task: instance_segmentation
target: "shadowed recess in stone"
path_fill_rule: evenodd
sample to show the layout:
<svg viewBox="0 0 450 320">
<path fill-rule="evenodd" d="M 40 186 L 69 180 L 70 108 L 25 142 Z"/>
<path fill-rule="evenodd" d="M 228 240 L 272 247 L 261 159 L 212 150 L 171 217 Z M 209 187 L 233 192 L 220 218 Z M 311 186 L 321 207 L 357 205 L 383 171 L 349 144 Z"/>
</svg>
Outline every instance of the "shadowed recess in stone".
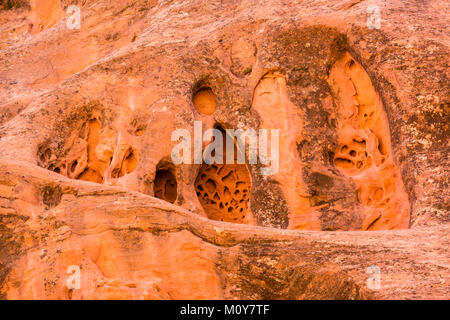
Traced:
<svg viewBox="0 0 450 320">
<path fill-rule="evenodd" d="M 169 202 L 174 203 L 177 197 L 177 181 L 174 175 L 171 170 L 167 169 L 160 169 L 156 171 L 154 183 L 154 196 L 158 198 Z"/>
<path fill-rule="evenodd" d="M 117 179 L 135 171 L 138 164 L 138 154 L 136 149 L 127 143 L 119 141 L 117 136 L 117 132 L 110 127 L 102 124 L 100 112 L 96 111 L 92 111 L 85 121 L 81 121 L 73 127 L 67 137 L 64 138 L 63 145 L 61 149 L 54 147 L 59 143 L 50 140 L 41 144 L 38 150 L 38 162 L 40 166 L 73 179 L 88 181 L 99 183 L 106 183 L 112 179 Z"/>
<path fill-rule="evenodd" d="M 137 156 L 137 152 L 134 148 L 130 147 L 128 147 L 125 152 L 119 163 L 112 171 L 112 178 L 118 178 L 122 177 L 127 174 L 131 173 L 136 169 L 138 162 Z"/>
<path fill-rule="evenodd" d="M 193 102 L 194 106 L 198 112 L 199 112 L 206 115 L 212 115 L 216 109 L 216 105 L 215 96 L 210 87 L 202 87 L 194 94 L 193 98 Z"/>
<path fill-rule="evenodd" d="M 363 230 L 370 230 L 408 228 L 409 222 L 409 203 L 398 168 L 394 161 L 392 153 L 388 120 L 381 100 L 365 70 L 351 55 L 347 53 L 331 68 L 328 81 L 331 87 L 337 108 L 336 113 L 338 124 L 338 140 L 339 144 L 334 154 L 333 162 L 343 175 L 351 178 L 356 183 L 358 199 L 363 208 L 364 214 Z"/>
<path fill-rule="evenodd" d="M 210 219 L 229 222 L 242 223 L 246 216 L 246 212 L 250 198 L 251 182 L 249 172 L 245 164 L 237 164 L 236 144 L 234 153 L 235 159 L 234 164 L 213 164 L 209 165 L 205 163 L 202 164 L 195 182 L 195 189 L 199 200 L 207 215 Z M 226 144 L 226 133 L 223 128 L 217 127 L 222 132 L 224 147 Z M 223 155 L 224 163 L 226 158 L 226 150 L 224 150 Z"/>
</svg>

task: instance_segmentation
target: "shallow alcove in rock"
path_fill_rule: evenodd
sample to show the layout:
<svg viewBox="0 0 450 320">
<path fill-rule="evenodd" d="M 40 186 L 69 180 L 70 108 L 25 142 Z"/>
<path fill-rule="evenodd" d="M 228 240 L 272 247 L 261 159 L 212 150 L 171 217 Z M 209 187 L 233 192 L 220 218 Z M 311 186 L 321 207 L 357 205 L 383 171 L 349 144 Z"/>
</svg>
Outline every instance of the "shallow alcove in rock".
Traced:
<svg viewBox="0 0 450 320">
<path fill-rule="evenodd" d="M 37 161 L 40 166 L 52 171 L 68 177 L 74 179 L 107 184 L 135 171 L 138 165 L 138 151 L 127 138 L 111 125 L 110 121 L 103 116 L 102 107 L 93 104 L 74 109 L 73 114 L 62 120 L 55 126 L 53 135 L 38 147 Z"/>
<path fill-rule="evenodd" d="M 193 104 L 197 111 L 205 115 L 212 115 L 214 112 L 216 108 L 216 103 L 215 96 L 211 88 L 205 86 L 197 90 L 193 96 Z"/>
<path fill-rule="evenodd" d="M 70 133 L 62 138 L 62 142 L 50 141 L 42 143 L 38 150 L 38 161 L 41 166 L 55 172 L 66 176 L 70 178 L 100 183 L 104 181 L 104 174 L 110 163 L 109 159 L 113 152 L 111 151 L 105 155 L 101 155 L 97 152 L 97 148 L 102 142 L 102 126 L 100 112 L 92 112 L 85 121 L 81 121 L 73 126 Z M 60 143 L 64 144 L 61 150 L 55 149 L 55 145 Z"/>
<path fill-rule="evenodd" d="M 76 159 L 69 168 L 69 176 L 72 178 L 99 183 L 103 182 L 104 171 L 106 170 L 108 163 L 104 161 L 99 160 L 97 156 L 96 149 L 100 141 L 100 136 L 101 124 L 98 119 L 91 119 L 88 123 L 88 127 L 89 129 L 87 139 L 87 167 L 82 169 L 78 166 L 78 162 Z M 77 172 L 83 170 L 80 174 Z"/>
<path fill-rule="evenodd" d="M 174 172 L 175 170 L 173 164 L 163 162 L 158 165 L 154 181 L 154 196 L 158 198 L 169 202 L 174 203 L 177 198 L 177 182 L 176 177 Z"/>
<path fill-rule="evenodd" d="M 224 164 L 215 163 L 211 164 L 202 163 L 195 182 L 195 189 L 199 200 L 207 215 L 210 219 L 229 222 L 243 223 L 245 218 L 250 197 L 251 185 L 251 181 L 250 174 L 246 165 L 237 163 L 237 153 L 236 140 L 234 146 L 234 163 L 226 163 L 226 131 L 220 126 L 215 126 L 222 134 L 224 150 L 222 155 Z"/>
<path fill-rule="evenodd" d="M 352 178 L 357 188 L 356 192 L 364 214 L 362 230 L 371 230 L 408 228 L 410 217 L 408 196 L 405 191 L 400 173 L 392 154 L 390 131 L 388 119 L 381 99 L 366 71 L 348 52 L 331 67 L 328 81 L 332 90 L 336 106 L 338 145 L 334 153 L 333 163 L 340 170 L 343 175 Z"/>
<path fill-rule="evenodd" d="M 127 174 L 131 173 L 136 169 L 138 162 L 137 151 L 133 148 L 129 146 L 130 147 L 126 148 L 122 155 L 119 155 L 119 160 L 113 170 L 111 174 L 112 178 L 118 178 L 122 177 Z"/>
</svg>

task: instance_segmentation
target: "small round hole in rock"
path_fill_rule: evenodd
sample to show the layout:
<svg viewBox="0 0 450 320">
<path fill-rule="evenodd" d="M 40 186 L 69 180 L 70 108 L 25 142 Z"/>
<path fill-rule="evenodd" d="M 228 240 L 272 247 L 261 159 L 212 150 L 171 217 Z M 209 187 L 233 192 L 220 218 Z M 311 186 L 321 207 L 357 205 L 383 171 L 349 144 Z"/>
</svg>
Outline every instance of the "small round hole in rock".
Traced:
<svg viewBox="0 0 450 320">
<path fill-rule="evenodd" d="M 203 87 L 196 92 L 193 97 L 193 102 L 194 106 L 198 112 L 199 112 L 206 115 L 212 115 L 215 111 L 216 107 L 216 103 L 215 96 L 211 89 L 208 87 Z"/>
</svg>

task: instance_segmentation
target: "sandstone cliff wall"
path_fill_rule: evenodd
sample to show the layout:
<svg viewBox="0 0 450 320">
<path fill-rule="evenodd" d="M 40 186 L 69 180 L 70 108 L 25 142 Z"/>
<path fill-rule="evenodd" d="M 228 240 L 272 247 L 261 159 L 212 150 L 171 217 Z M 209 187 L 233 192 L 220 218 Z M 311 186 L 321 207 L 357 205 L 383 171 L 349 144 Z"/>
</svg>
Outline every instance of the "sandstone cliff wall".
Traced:
<svg viewBox="0 0 450 320">
<path fill-rule="evenodd" d="M 0 298 L 101 298 L 256 298 L 448 298 L 448 167 L 448 91 L 448 41 L 444 1 L 223 1 L 35 1 L 28 7 L 0 11 Z M 173 130 L 183 128 L 194 134 L 194 121 L 201 121 L 204 129 L 280 129 L 279 170 L 273 175 L 261 175 L 262 164 L 238 165 L 174 164 L 171 159 Z M 379 291 L 366 289 L 367 266 L 379 265 L 385 282 Z M 82 290 L 68 290 L 65 283 L 68 265 L 82 266 Z M 367 6 L 378 5 L 381 15 L 380 29 L 367 28 Z M 73 28 L 73 13 L 66 13 L 70 4 L 80 7 L 80 28 Z"/>
</svg>

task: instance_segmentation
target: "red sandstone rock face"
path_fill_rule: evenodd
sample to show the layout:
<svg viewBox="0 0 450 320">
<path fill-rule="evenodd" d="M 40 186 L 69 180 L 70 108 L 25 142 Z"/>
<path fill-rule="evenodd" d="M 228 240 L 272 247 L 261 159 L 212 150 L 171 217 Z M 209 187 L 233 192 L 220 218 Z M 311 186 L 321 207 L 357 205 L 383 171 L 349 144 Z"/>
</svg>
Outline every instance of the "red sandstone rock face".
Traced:
<svg viewBox="0 0 450 320">
<path fill-rule="evenodd" d="M 62 18 L 63 14 L 60 3 L 60 0 L 30 0 L 31 13 L 29 18 L 30 22 L 30 29 L 32 33 L 37 33 L 49 28 L 54 25 Z"/>
<path fill-rule="evenodd" d="M 0 242 L 0 297 L 10 299 L 261 299 L 448 298 L 448 101 L 446 19 L 438 1 L 419 8 L 411 1 L 380 2 L 383 18 L 380 30 L 366 28 L 366 1 L 343 1 L 283 3 L 278 1 L 225 3 L 214 1 L 122 1 L 35 1 L 27 8 L 0 11 Z M 170 139 L 174 129 L 187 129 L 194 137 L 194 121 L 202 121 L 202 129 L 279 129 L 279 164 L 275 175 L 261 175 L 262 164 L 217 164 L 173 164 L 170 153 L 178 142 Z M 380 291 L 367 288 L 366 267 L 379 266 L 383 281 Z M 81 7 L 81 29 L 68 29 L 66 9 L 71 3 Z M 69 290 L 66 283 L 68 266 L 81 266 L 81 289 Z M 204 152 L 212 141 L 203 141 L 201 148 Z"/>
<path fill-rule="evenodd" d="M 199 170 L 195 183 L 196 193 L 204 210 L 209 218 L 214 220 L 238 223 L 252 223 L 251 216 L 247 213 L 251 190 L 250 174 L 246 165 L 237 163 L 237 146 L 235 143 L 233 151 L 234 159 L 233 163 L 226 162 L 227 152 L 225 149 L 222 155 L 224 164 L 219 164 L 216 163 L 212 164 L 203 163 Z M 224 128 L 218 127 L 223 136 L 222 143 L 226 147 L 227 134 Z"/>
<path fill-rule="evenodd" d="M 344 175 L 351 176 L 355 182 L 357 189 L 358 199 L 363 206 L 364 214 L 362 230 L 408 228 L 410 218 L 408 197 L 404 190 L 403 182 L 399 171 L 393 159 L 388 120 L 380 98 L 364 69 L 348 53 L 331 68 L 329 80 L 336 102 L 337 109 L 334 116 L 337 122 L 339 143 L 333 159 L 334 165 L 339 168 Z"/>
</svg>

